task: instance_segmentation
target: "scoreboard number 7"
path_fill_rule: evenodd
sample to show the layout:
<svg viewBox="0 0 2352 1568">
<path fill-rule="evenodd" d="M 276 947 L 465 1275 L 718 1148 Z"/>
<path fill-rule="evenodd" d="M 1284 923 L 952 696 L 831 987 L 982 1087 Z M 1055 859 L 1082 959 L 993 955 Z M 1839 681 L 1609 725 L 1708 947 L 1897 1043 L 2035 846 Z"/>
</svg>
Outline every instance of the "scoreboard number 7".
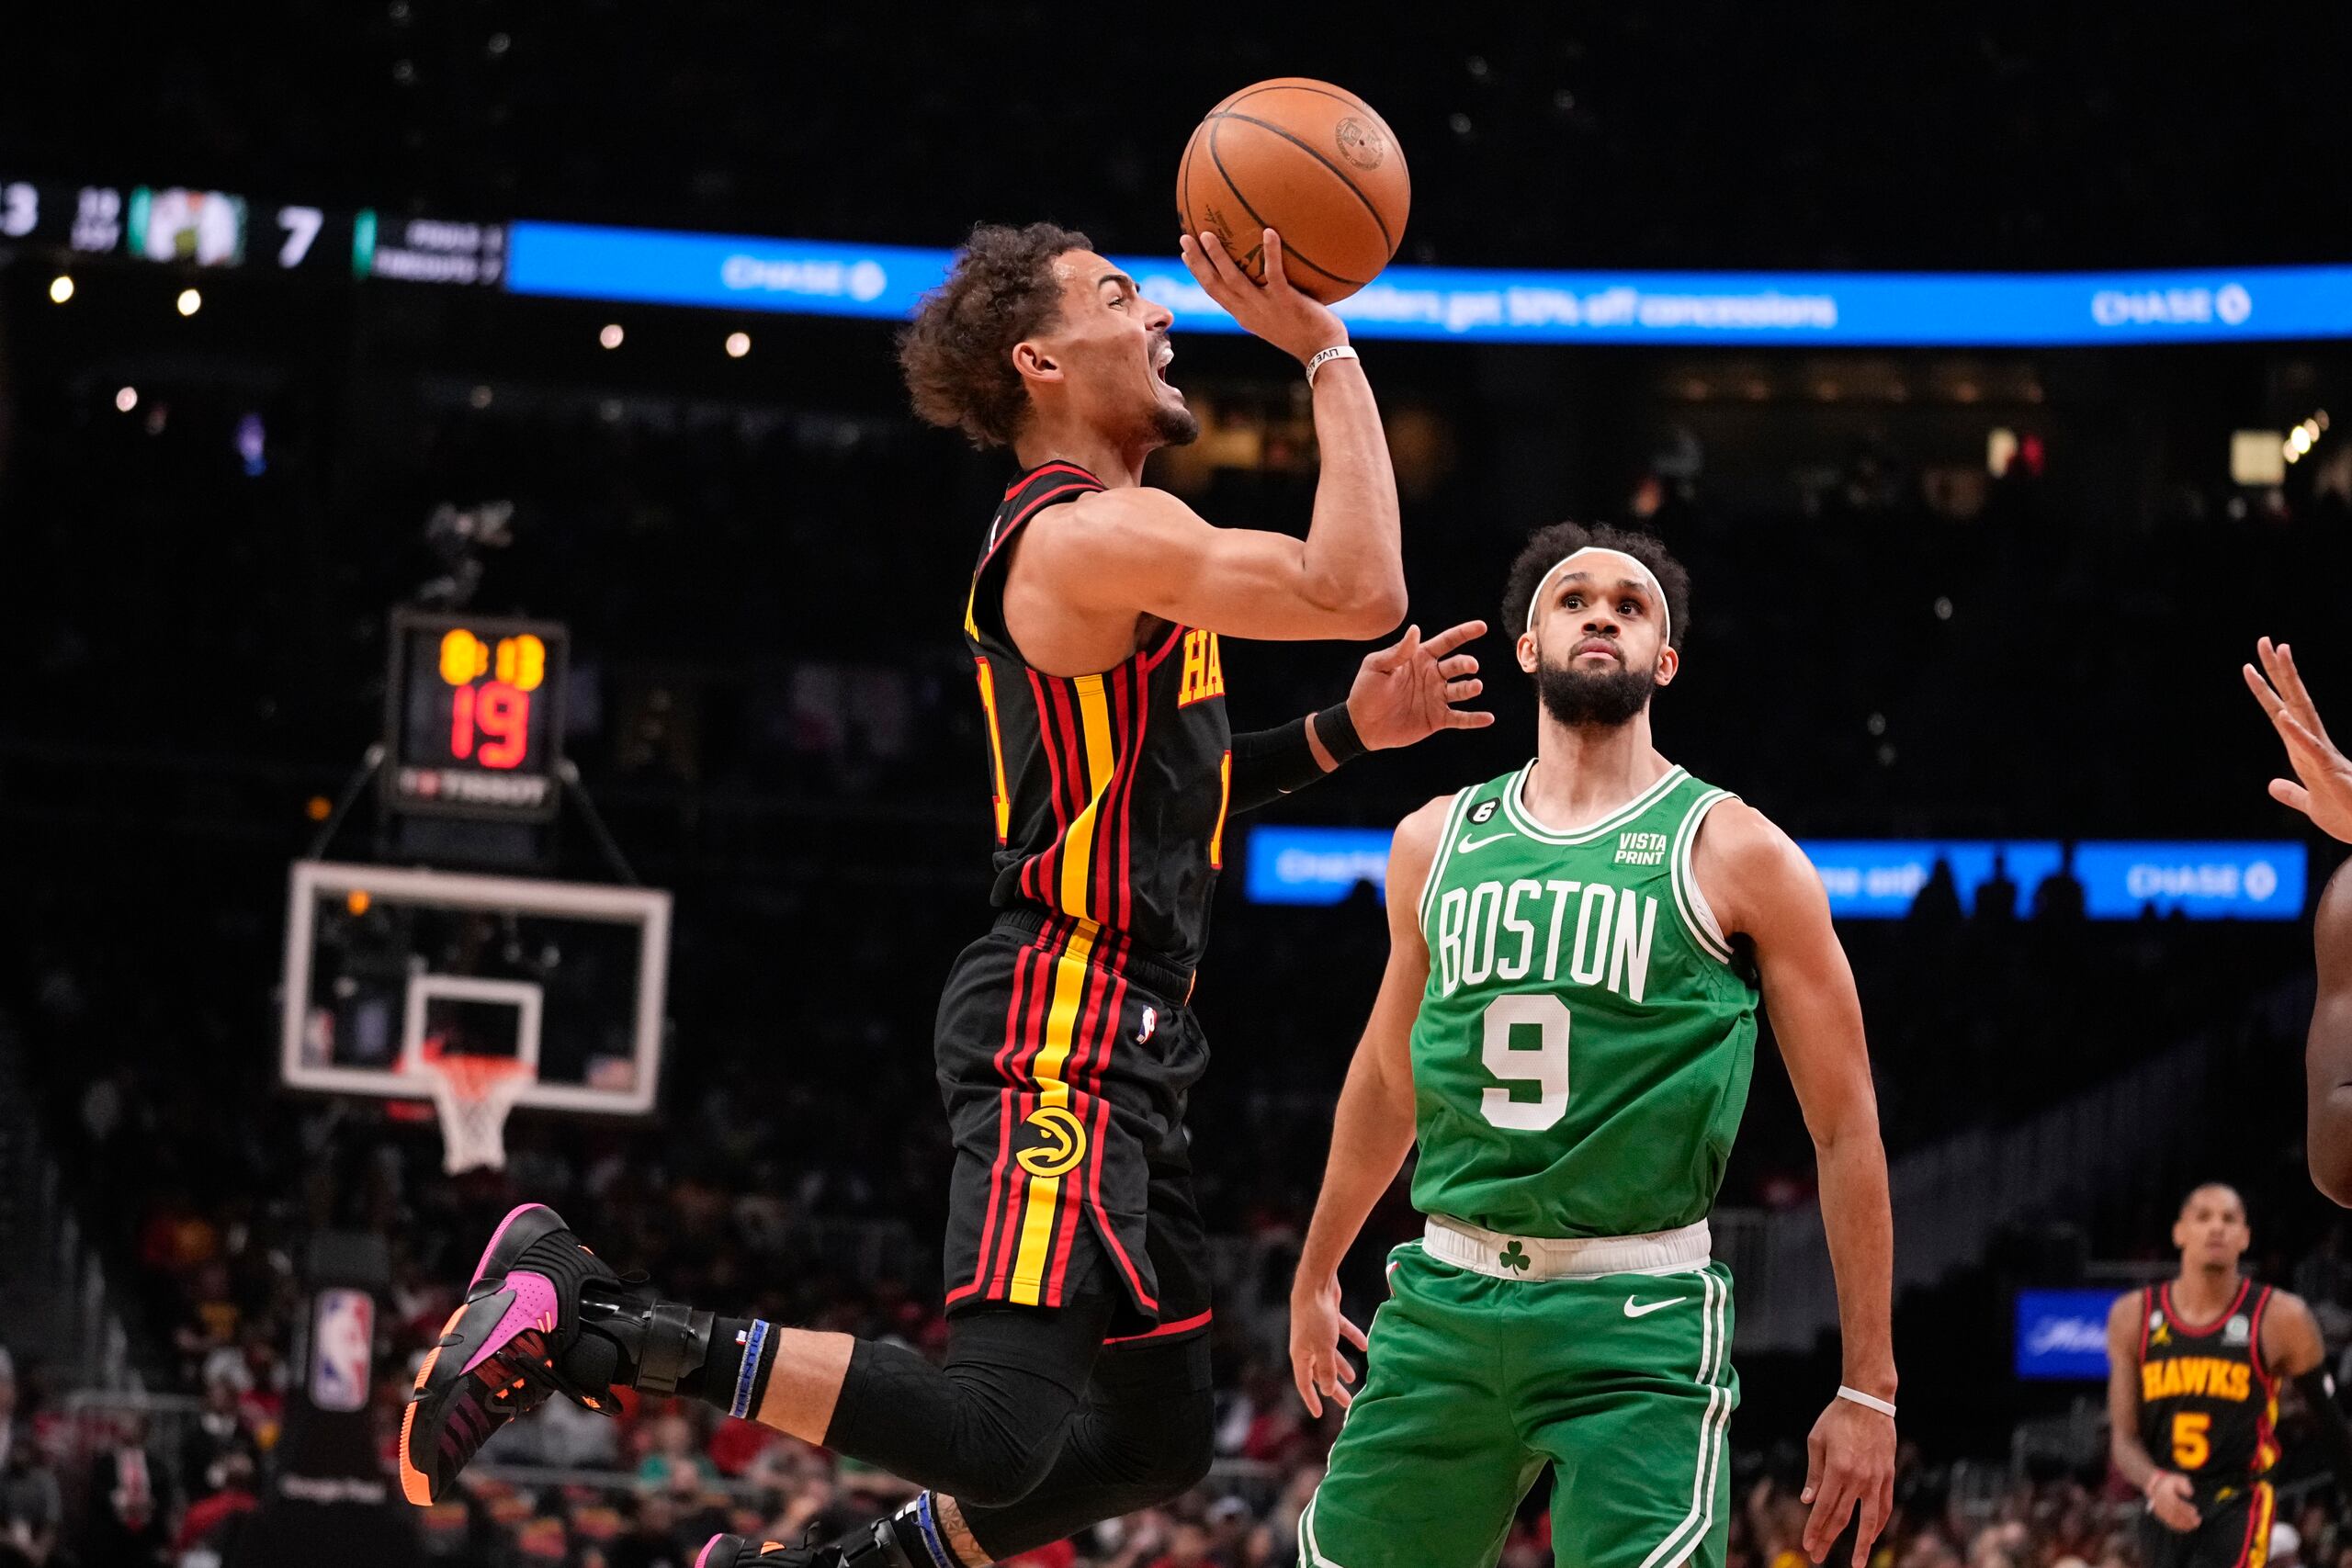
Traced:
<svg viewBox="0 0 2352 1568">
<path fill-rule="evenodd" d="M 309 253 L 323 223 L 323 215 L 321 209 L 304 206 L 288 206 L 278 209 L 275 219 L 286 234 L 278 254 L 280 267 L 291 268 L 301 263 Z"/>
</svg>

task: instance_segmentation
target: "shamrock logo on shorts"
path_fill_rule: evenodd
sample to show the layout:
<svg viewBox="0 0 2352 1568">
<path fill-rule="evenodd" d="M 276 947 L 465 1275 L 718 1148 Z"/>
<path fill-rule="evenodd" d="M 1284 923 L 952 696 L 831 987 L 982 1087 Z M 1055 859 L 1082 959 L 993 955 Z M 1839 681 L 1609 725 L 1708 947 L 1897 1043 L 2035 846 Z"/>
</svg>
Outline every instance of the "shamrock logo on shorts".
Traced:
<svg viewBox="0 0 2352 1568">
<path fill-rule="evenodd" d="M 1531 1267 L 1532 1261 L 1523 1249 L 1519 1240 L 1513 1239 L 1500 1255 L 1498 1260 L 1501 1265 L 1516 1271 L 1523 1272 Z"/>
</svg>

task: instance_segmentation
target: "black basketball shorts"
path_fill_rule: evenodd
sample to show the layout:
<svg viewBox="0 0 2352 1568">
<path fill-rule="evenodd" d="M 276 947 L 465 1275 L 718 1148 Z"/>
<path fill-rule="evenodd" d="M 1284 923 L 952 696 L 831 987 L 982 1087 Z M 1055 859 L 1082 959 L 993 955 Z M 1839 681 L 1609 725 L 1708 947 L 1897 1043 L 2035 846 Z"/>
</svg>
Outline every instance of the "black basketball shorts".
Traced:
<svg viewBox="0 0 2352 1568">
<path fill-rule="evenodd" d="M 1210 1312 L 1206 1247 L 1194 1199 L 1184 1116 L 1188 1093 L 1205 1067 L 1208 1049 L 1187 1001 L 1190 976 L 1134 952 L 1121 935 L 1094 924 L 1025 908 L 1002 913 L 990 931 L 959 954 L 943 992 L 934 1036 L 937 1070 L 956 1145 L 945 1258 L 946 1306 L 951 1313 L 987 1303 L 1054 1308 L 1089 1279 L 1117 1280 L 1122 1297 L 1108 1342 L 1164 1338 L 1205 1328 Z"/>
<path fill-rule="evenodd" d="M 2195 1498 L 2201 1522 L 2187 1533 L 2174 1530 L 2144 1513 L 2140 1523 L 2143 1568 L 2266 1568 L 2275 1510 L 2275 1492 L 2267 1481 L 2249 1481 L 2223 1489 L 2218 1496 L 2200 1490 Z"/>
</svg>

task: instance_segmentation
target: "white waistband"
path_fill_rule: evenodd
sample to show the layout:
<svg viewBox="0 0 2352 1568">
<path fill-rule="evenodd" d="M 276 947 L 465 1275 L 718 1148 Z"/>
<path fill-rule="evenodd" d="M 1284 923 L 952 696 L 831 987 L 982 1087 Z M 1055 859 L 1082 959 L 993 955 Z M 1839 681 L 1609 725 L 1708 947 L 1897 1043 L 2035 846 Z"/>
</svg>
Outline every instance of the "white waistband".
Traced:
<svg viewBox="0 0 2352 1568">
<path fill-rule="evenodd" d="M 1595 1278 L 1618 1274 L 1663 1274 L 1692 1271 L 1706 1267 L 1712 1257 L 1711 1232 L 1704 1219 L 1676 1230 L 1622 1236 L 1580 1238 L 1519 1237 L 1494 1232 L 1451 1218 L 1433 1215 L 1428 1218 L 1423 1242 L 1426 1254 L 1443 1262 L 1499 1279 L 1544 1280 Z"/>
</svg>

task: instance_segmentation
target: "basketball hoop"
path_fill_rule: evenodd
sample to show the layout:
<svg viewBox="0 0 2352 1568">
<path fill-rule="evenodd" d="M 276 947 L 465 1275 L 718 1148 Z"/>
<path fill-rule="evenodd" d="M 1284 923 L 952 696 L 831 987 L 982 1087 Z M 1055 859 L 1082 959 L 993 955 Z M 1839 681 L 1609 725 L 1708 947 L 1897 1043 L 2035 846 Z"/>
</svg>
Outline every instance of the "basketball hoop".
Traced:
<svg viewBox="0 0 2352 1568">
<path fill-rule="evenodd" d="M 473 1168 L 503 1168 L 505 1159 L 503 1130 L 509 1112 L 537 1076 L 530 1064 L 517 1057 L 427 1052 L 420 1066 L 430 1085 L 445 1140 L 445 1172 L 453 1175 Z"/>
</svg>

